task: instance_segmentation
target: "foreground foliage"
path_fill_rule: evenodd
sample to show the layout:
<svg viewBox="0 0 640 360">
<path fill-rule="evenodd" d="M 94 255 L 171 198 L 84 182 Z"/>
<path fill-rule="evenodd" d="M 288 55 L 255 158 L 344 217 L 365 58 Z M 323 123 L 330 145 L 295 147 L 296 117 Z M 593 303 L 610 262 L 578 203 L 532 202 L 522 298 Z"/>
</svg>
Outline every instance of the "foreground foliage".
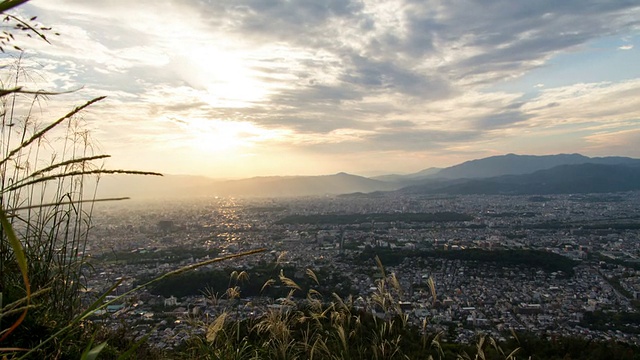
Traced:
<svg viewBox="0 0 640 360">
<path fill-rule="evenodd" d="M 90 341 L 85 340 L 86 330 L 78 325 L 84 315 L 79 301 L 87 266 L 85 253 L 88 232 L 92 225 L 93 206 L 96 202 L 122 199 L 96 199 L 95 190 L 100 176 L 110 174 L 161 175 L 156 173 L 104 168 L 102 161 L 110 156 L 95 153 L 91 138 L 78 115 L 104 97 L 91 99 L 52 120 L 46 118 L 42 104 L 50 97 L 62 94 L 40 90 L 23 58 L 23 50 L 14 42 L 19 34 L 48 41 L 47 34 L 52 29 L 38 23 L 35 16 L 27 20 L 4 12 L 22 4 L 25 0 L 0 0 L 0 12 L 3 16 L 6 30 L 0 35 L 0 52 L 14 51 L 1 59 L 0 94 L 0 340 L 0 354 L 6 357 L 28 355 L 40 357 L 59 358 L 63 352 L 74 352 L 79 341 L 82 350 Z"/>
<path fill-rule="evenodd" d="M 426 331 L 428 317 L 423 320 L 422 326 L 412 326 L 407 315 L 400 306 L 401 290 L 393 274 L 386 275 L 381 267 L 384 276 L 376 282 L 377 288 L 369 302 L 349 297 L 343 299 L 335 293 L 327 299 L 313 288 L 308 290 L 303 300 L 294 296 L 301 288 L 283 273 L 275 280 L 267 281 L 266 286 L 281 286 L 289 289 L 288 295 L 277 303 L 256 304 L 240 302 L 241 284 L 240 278 L 247 278 L 249 274 L 233 272 L 231 278 L 232 287 L 222 296 L 227 302 L 225 309 L 204 321 L 192 318 L 192 324 L 196 330 L 192 337 L 179 348 L 165 355 L 178 359 L 405 359 L 609 359 L 640 359 L 640 347 L 629 344 L 611 341 L 598 341 L 571 337 L 563 338 L 559 337 L 547 338 L 532 334 L 504 333 L 505 340 L 499 343 L 492 338 L 479 333 L 474 343 L 464 344 L 446 342 L 446 334 Z M 307 276 L 319 286 L 317 275 L 307 269 Z M 212 302 L 221 299 L 210 297 Z"/>
</svg>

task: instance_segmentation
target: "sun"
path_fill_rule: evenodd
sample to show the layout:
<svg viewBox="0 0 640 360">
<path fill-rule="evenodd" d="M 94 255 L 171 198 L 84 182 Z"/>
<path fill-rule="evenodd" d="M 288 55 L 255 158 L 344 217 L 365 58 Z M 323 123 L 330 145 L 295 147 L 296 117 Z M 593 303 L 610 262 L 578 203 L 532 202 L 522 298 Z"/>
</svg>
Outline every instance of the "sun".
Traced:
<svg viewBox="0 0 640 360">
<path fill-rule="evenodd" d="M 185 121 L 184 128 L 186 137 L 185 142 L 191 148 L 196 151 L 211 154 L 241 155 L 245 152 L 250 152 L 256 147 L 267 142 L 274 141 L 280 141 L 281 137 L 286 136 L 286 131 L 261 128 L 251 122 L 211 119 L 193 118 Z"/>
<path fill-rule="evenodd" d="M 273 90 L 274 84 L 264 81 L 264 77 L 253 62 L 251 53 L 246 50 L 212 44 L 191 50 L 181 57 L 178 71 L 189 84 L 203 93 L 202 98 L 210 105 L 216 107 L 238 108 L 249 107 L 256 103 L 266 101 Z"/>
</svg>

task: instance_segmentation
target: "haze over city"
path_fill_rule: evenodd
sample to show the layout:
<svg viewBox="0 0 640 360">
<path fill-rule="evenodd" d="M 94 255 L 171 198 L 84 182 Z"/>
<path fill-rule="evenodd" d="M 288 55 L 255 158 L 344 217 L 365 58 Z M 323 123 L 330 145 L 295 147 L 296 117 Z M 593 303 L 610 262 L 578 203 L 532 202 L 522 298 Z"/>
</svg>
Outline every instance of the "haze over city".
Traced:
<svg viewBox="0 0 640 360">
<path fill-rule="evenodd" d="M 132 1 L 34 0 L 17 10 L 25 18 L 35 16 L 61 36 L 49 36 L 51 44 L 22 37 L 15 43 L 26 49 L 24 62 L 37 71 L 38 87 L 54 91 L 81 90 L 51 100 L 43 110 L 47 119 L 93 97 L 107 95 L 107 99 L 90 108 L 83 116 L 101 150 L 114 156 L 106 163 L 111 167 L 228 178 L 270 175 L 319 175 L 344 171 L 364 175 L 413 172 L 430 167 L 450 166 L 467 160 L 508 153 L 530 154 L 579 153 L 589 156 L 614 155 L 640 157 L 640 56 L 638 52 L 640 5 L 634 1 L 441 2 L 437 1 Z"/>
</svg>

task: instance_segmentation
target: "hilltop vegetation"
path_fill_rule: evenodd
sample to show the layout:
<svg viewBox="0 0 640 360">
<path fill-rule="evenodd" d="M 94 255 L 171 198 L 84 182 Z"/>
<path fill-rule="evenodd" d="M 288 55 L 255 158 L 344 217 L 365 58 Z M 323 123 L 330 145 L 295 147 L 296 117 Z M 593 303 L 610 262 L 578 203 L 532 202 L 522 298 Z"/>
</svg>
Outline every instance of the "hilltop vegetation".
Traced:
<svg viewBox="0 0 640 360">
<path fill-rule="evenodd" d="M 162 295 L 166 297 L 173 296 L 179 297 L 190 296 L 200 296 L 204 294 L 216 294 L 221 297 L 231 288 L 236 286 L 236 281 L 230 280 L 230 276 L 234 271 L 233 267 L 223 269 L 194 271 L 185 273 L 156 282 L 150 287 L 149 291 L 154 294 Z M 291 274 L 291 279 L 299 285 L 301 291 L 293 293 L 294 297 L 304 297 L 313 284 L 312 280 L 291 266 L 280 267 L 273 263 L 265 264 L 244 270 L 249 275 L 237 283 L 242 290 L 241 297 L 258 297 L 262 296 L 274 299 L 287 296 L 289 289 L 278 285 L 266 287 L 263 286 L 272 279 L 278 279 L 282 273 Z M 323 280 L 322 285 L 319 284 L 313 288 L 320 293 L 330 297 L 332 293 L 347 297 L 351 289 L 350 279 L 344 275 L 327 268 L 315 269 L 317 276 Z M 150 279 L 144 279 L 139 282 L 143 283 Z"/>
</svg>

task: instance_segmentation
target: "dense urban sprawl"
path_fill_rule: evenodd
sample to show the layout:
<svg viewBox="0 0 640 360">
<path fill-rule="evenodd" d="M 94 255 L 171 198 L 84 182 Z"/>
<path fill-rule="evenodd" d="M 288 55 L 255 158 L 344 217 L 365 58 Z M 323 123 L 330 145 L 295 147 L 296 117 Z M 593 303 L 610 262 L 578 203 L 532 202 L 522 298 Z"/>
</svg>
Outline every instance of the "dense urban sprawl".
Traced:
<svg viewBox="0 0 640 360">
<path fill-rule="evenodd" d="M 640 192 L 618 194 L 523 196 L 429 196 L 421 197 L 353 196 L 283 199 L 242 199 L 218 198 L 170 202 L 164 201 L 101 205 L 95 211 L 91 235 L 85 254 L 91 258 L 85 299 L 94 299 L 116 282 L 122 281 L 109 299 L 131 290 L 142 281 L 203 260 L 263 247 L 265 252 L 205 266 L 195 272 L 218 269 L 246 271 L 250 277 L 253 268 L 278 261 L 292 271 L 288 276 L 295 280 L 304 277 L 306 268 L 326 275 L 324 293 L 329 301 L 331 292 L 352 297 L 354 305 L 373 313 L 377 311 L 370 301 L 381 273 L 372 257 L 379 254 L 387 273 L 395 275 L 402 287 L 401 307 L 412 323 L 420 326 L 426 319 L 427 331 L 442 332 L 446 341 L 466 342 L 480 332 L 501 339 L 512 331 L 528 331 L 544 335 L 577 335 L 584 338 L 640 343 L 638 314 L 640 291 L 640 250 L 637 246 L 640 232 Z M 172 348 L 194 334 L 204 333 L 204 323 L 232 305 L 238 317 L 258 316 L 268 306 L 283 306 L 277 299 L 261 294 L 244 295 L 239 283 L 240 298 L 234 299 L 204 291 L 186 296 L 159 295 L 151 286 L 119 299 L 93 319 L 115 327 L 127 325 L 134 336 L 141 337 L 151 331 L 150 342 L 159 348 Z M 572 264 L 571 271 L 491 260 L 487 261 L 455 255 L 471 251 L 493 252 L 506 257 L 512 251 L 542 251 L 549 256 L 560 255 Z M 333 215 L 323 219 L 335 219 L 344 216 L 375 214 L 436 214 L 441 213 L 463 214 L 470 219 L 463 221 L 404 221 L 393 215 L 394 221 L 373 220 L 350 223 L 317 220 L 317 215 Z M 427 284 L 431 279 L 435 285 L 435 299 Z M 290 215 L 297 215 L 297 221 L 285 221 Z"/>
</svg>

